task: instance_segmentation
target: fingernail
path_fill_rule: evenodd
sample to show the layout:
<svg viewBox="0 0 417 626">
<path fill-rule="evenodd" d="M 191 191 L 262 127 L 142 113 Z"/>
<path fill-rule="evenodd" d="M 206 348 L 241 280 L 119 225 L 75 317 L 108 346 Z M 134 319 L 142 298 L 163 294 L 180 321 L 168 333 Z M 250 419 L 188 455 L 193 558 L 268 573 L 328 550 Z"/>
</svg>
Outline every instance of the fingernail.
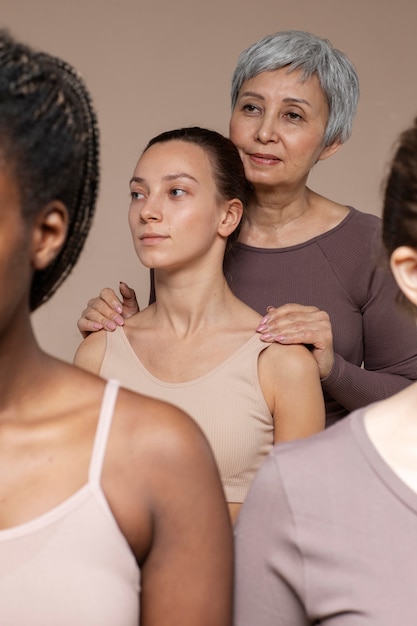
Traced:
<svg viewBox="0 0 417 626">
<path fill-rule="evenodd" d="M 103 325 L 99 323 L 95 322 L 93 323 L 93 327 L 95 330 L 99 330 L 103 329 Z"/>
<path fill-rule="evenodd" d="M 268 330 L 268 328 L 267 324 L 263 323 L 263 320 L 262 322 L 256 329 L 256 331 L 260 332 L 264 332 L 264 331 Z"/>
<path fill-rule="evenodd" d="M 116 324 L 112 321 L 108 321 L 105 326 L 108 330 L 115 330 L 116 326 Z"/>
<path fill-rule="evenodd" d="M 122 314 L 122 306 L 120 305 L 116 305 L 115 310 L 120 314 Z"/>
<path fill-rule="evenodd" d="M 269 334 L 261 334 L 261 339 L 267 341 L 273 340 L 274 339 L 273 335 Z"/>
<path fill-rule="evenodd" d="M 120 326 L 124 325 L 124 321 L 122 317 L 118 316 L 117 315 L 114 319 L 115 323 Z"/>
</svg>

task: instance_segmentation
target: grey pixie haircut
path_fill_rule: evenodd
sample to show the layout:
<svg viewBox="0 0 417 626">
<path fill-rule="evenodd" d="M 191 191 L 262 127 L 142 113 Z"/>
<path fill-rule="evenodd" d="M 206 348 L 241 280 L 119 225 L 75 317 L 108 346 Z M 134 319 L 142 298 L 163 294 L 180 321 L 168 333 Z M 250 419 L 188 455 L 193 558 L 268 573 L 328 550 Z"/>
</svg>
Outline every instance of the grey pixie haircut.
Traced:
<svg viewBox="0 0 417 626">
<path fill-rule="evenodd" d="M 232 109 L 235 107 L 239 92 L 244 81 L 253 78 L 261 72 L 287 67 L 289 72 L 301 68 L 305 81 L 316 73 L 329 106 L 329 117 L 324 137 L 324 145 L 328 146 L 336 140 L 344 142 L 350 137 L 359 97 L 359 81 L 355 68 L 345 54 L 334 48 L 329 41 L 304 31 L 291 30 L 274 33 L 263 38 L 247 48 L 240 54 L 232 79 L 231 93 Z"/>
</svg>

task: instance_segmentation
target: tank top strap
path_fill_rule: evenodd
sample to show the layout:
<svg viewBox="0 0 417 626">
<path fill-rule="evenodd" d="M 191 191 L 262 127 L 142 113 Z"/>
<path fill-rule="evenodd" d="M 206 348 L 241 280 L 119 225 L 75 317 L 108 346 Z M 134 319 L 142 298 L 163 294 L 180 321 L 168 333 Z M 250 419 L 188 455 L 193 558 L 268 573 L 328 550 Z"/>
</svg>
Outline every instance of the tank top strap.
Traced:
<svg viewBox="0 0 417 626">
<path fill-rule="evenodd" d="M 103 396 L 97 426 L 91 459 L 89 469 L 88 479 L 90 483 L 95 483 L 96 485 L 100 484 L 103 463 L 110 429 L 120 384 L 119 381 L 112 379 L 107 382 Z"/>
</svg>

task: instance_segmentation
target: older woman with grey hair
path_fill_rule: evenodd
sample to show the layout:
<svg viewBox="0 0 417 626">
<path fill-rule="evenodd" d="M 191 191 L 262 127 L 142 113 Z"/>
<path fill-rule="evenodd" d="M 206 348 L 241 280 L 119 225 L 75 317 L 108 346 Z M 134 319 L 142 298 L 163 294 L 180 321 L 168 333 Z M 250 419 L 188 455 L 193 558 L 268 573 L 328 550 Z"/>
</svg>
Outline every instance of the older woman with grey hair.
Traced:
<svg viewBox="0 0 417 626">
<path fill-rule="evenodd" d="M 234 293 L 263 316 L 257 329 L 266 342 L 275 341 L 285 344 L 301 343 L 309 345 L 318 365 L 326 404 L 327 425 L 334 423 L 350 411 L 398 392 L 417 378 L 417 342 L 413 322 L 395 306 L 396 286 L 384 264 L 380 239 L 381 219 L 337 203 L 316 193 L 307 186 L 308 175 L 315 164 L 332 156 L 350 136 L 359 94 L 358 75 L 349 59 L 326 40 L 304 31 L 285 31 L 266 36 L 242 52 L 232 79 L 232 114 L 230 124 L 230 137 L 239 150 L 247 178 L 253 186 L 253 196 L 243 221 L 238 241 L 225 258 L 225 274 Z M 99 298 L 91 299 L 77 324 L 81 332 L 86 333 L 103 328 L 112 330 L 137 308 L 133 290 L 121 284 L 122 301 L 109 289 L 103 289 Z"/>
<path fill-rule="evenodd" d="M 410 626 L 416 624 L 417 600 L 415 590 L 417 575 L 417 465 L 416 424 L 417 382 L 399 393 L 353 412 L 336 426 L 301 442 L 276 446 L 257 474 L 241 512 L 236 530 L 235 605 L 234 626 L 304 626 L 320 624 L 324 626 L 391 626 L 395 624 Z M 391 267 L 407 309 L 411 310 L 415 319 L 417 310 L 417 119 L 399 138 L 385 189 L 383 220 L 383 237 Z"/>
</svg>

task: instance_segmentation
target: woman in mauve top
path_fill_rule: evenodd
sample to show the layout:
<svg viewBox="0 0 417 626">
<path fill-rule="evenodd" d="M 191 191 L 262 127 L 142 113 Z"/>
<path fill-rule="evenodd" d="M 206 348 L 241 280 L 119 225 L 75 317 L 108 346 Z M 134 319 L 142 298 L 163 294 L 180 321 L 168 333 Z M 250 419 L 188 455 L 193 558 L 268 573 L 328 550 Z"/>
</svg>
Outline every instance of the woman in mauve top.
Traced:
<svg viewBox="0 0 417 626">
<path fill-rule="evenodd" d="M 232 80 L 232 111 L 229 136 L 237 146 L 254 193 L 242 226 L 238 242 L 225 264 L 226 277 L 233 292 L 261 315 L 257 329 L 264 342 L 307 343 L 318 364 L 326 405 L 327 424 L 333 424 L 350 411 L 393 394 L 417 379 L 417 340 L 413 324 L 395 305 L 395 284 L 387 269 L 380 243 L 380 219 L 335 202 L 316 193 L 307 186 L 309 173 L 316 163 L 332 156 L 350 136 L 359 93 L 358 77 L 350 61 L 326 40 L 302 31 L 285 31 L 266 36 L 241 53 Z M 121 284 L 122 302 L 111 289 L 102 290 L 101 298 L 91 300 L 78 323 L 79 328 L 84 334 L 102 328 L 112 330 L 138 309 L 133 290 Z"/>
<path fill-rule="evenodd" d="M 232 605 L 232 540 L 230 522 L 215 461 L 205 437 L 188 416 L 171 405 L 135 394 L 45 354 L 36 342 L 29 314 L 53 294 L 77 261 L 90 226 L 96 202 L 99 173 L 99 138 L 96 117 L 89 93 L 76 71 L 62 60 L 22 45 L 0 30 L 0 292 L 0 571 L 0 625 L 5 626 L 152 626 L 185 625 L 230 626 Z"/>
<path fill-rule="evenodd" d="M 240 515 L 235 531 L 236 543 L 235 626 L 304 626 L 318 624 L 337 626 L 415 626 L 417 611 L 417 597 L 415 590 L 417 573 L 417 382 L 397 394 L 354 412 L 338 425 L 303 442 L 276 446 L 256 477 Z M 390 258 L 392 270 L 409 308 L 417 313 L 417 118 L 413 125 L 401 135 L 386 187 L 383 222 L 383 239 Z"/>
</svg>

